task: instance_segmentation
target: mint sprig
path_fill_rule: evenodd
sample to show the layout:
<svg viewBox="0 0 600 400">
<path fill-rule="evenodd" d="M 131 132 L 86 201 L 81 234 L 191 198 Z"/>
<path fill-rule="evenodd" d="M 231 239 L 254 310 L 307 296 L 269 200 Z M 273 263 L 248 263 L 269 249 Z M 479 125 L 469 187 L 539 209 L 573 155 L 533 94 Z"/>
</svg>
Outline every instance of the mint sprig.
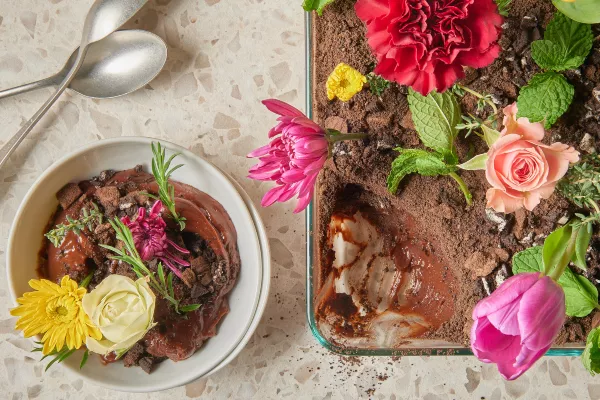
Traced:
<svg viewBox="0 0 600 400">
<path fill-rule="evenodd" d="M 418 149 L 410 149 L 396 148 L 395 150 L 399 152 L 399 156 L 392 162 L 392 168 L 387 180 L 388 190 L 392 193 L 396 193 L 399 185 L 405 176 L 413 173 L 417 173 L 424 176 L 432 176 L 447 175 L 453 172 L 457 171 L 457 167 L 453 165 L 448 165 L 441 154 Z"/>
<path fill-rule="evenodd" d="M 574 87 L 568 82 L 564 76 L 556 72 L 549 71 L 542 73 L 536 74 L 525 87 L 522 88 L 517 101 L 518 105 L 518 117 L 526 117 L 532 122 L 537 122 L 544 121 L 547 129 L 553 125 L 564 112 L 566 112 L 573 100 L 575 92 Z"/>
<path fill-rule="evenodd" d="M 545 128 L 550 128 L 567 110 L 574 98 L 574 88 L 559 71 L 576 68 L 582 65 L 591 50 L 593 43 L 593 34 L 589 25 L 579 23 L 560 13 L 556 13 L 546 29 L 543 40 L 533 42 L 531 46 L 532 52 L 532 57 L 537 64 L 546 71 L 535 75 L 526 86 L 521 89 L 517 102 L 519 117 L 526 117 L 532 122 L 545 121 Z"/>
<path fill-rule="evenodd" d="M 319 16 L 321 16 L 325 7 L 334 1 L 335 0 L 304 0 L 303 5 L 304 10 L 308 12 L 311 11 L 315 11 L 317 12 Z"/>
<path fill-rule="evenodd" d="M 579 67 L 585 60 L 592 48 L 594 37 L 590 25 L 580 23 L 575 21 L 560 13 L 557 13 L 549 24 L 544 35 L 544 40 L 540 40 L 532 42 L 532 57 L 540 67 L 547 70 L 560 71 Z"/>
<path fill-rule="evenodd" d="M 393 162 L 387 181 L 388 190 L 393 194 L 397 192 L 400 182 L 409 174 L 416 173 L 426 176 L 439 176 L 446 175 L 452 177 L 458 184 L 465 197 L 467 204 L 471 204 L 472 196 L 462 178 L 456 173 L 458 161 L 455 150 L 454 142 L 457 136 L 456 126 L 460 120 L 460 107 L 453 93 L 449 91 L 442 93 L 432 92 L 425 97 L 409 88 L 408 100 L 415 128 L 421 140 L 425 146 L 434 151 L 429 151 L 418 149 L 409 149 L 397 148 L 399 155 Z"/>
<path fill-rule="evenodd" d="M 449 91 L 442 93 L 432 92 L 424 96 L 409 87 L 408 100 L 415 128 L 423 144 L 439 153 L 444 154 L 448 153 L 455 154 L 454 142 L 458 134 L 456 127 L 461 121 L 461 109 L 455 96 Z"/>
</svg>

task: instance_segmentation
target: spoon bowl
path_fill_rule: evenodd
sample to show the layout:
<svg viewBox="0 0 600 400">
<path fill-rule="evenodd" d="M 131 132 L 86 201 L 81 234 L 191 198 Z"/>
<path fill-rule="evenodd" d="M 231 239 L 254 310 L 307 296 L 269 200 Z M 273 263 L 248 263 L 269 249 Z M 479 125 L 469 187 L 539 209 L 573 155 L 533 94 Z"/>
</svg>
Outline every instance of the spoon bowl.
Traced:
<svg viewBox="0 0 600 400">
<path fill-rule="evenodd" d="M 124 31 L 117 31 L 103 39 L 90 45 L 83 64 L 69 87 L 85 96 L 95 98 L 112 98 L 124 95 L 140 89 L 155 78 L 162 69 L 167 59 L 167 47 L 163 40 L 155 34 L 141 30 L 128 30 Z M 70 70 L 77 56 L 76 49 L 63 69 L 64 75 Z"/>
</svg>

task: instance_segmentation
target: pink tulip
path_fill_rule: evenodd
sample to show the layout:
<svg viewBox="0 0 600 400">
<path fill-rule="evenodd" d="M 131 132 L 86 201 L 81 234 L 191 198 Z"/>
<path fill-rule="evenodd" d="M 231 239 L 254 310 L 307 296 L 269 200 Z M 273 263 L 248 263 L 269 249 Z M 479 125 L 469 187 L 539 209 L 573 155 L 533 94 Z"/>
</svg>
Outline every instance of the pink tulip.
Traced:
<svg viewBox="0 0 600 400">
<path fill-rule="evenodd" d="M 565 322 L 565 296 L 561 287 L 549 277 L 536 273 L 522 273 L 508 279 L 488 297 L 480 301 L 475 308 L 472 315 L 475 322 L 471 330 L 471 347 L 475 356 L 484 362 L 497 364 L 498 370 L 505 379 L 512 380 L 517 378 L 531 367 L 549 349 Z"/>
<path fill-rule="evenodd" d="M 298 213 L 306 208 L 310 202 L 314 191 L 315 181 L 327 158 L 329 144 L 326 131 L 295 108 L 278 100 L 271 99 L 262 102 L 271 111 L 279 115 L 279 123 L 269 131 L 269 138 L 273 138 L 270 143 L 248 154 L 248 158 L 259 158 L 259 162 L 250 169 L 248 177 L 252 179 L 263 181 L 273 181 L 278 185 L 267 192 L 262 200 L 262 206 L 267 207 L 276 202 L 285 202 L 297 195 L 298 203 L 294 212 Z"/>
</svg>

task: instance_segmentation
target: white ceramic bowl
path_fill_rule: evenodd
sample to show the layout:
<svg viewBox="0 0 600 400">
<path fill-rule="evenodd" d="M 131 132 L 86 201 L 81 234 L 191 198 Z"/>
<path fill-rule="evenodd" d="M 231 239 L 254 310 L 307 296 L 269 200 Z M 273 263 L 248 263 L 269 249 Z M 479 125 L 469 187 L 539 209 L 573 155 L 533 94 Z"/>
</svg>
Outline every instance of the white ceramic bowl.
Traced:
<svg viewBox="0 0 600 400">
<path fill-rule="evenodd" d="M 229 296 L 230 312 L 218 326 L 218 333 L 190 358 L 181 362 L 164 361 L 149 376 L 139 368 L 125 368 L 121 363 L 105 366 L 101 364 L 98 356 L 91 356 L 85 367 L 79 370 L 81 355 L 75 354 L 62 364 L 73 373 L 94 383 L 116 390 L 138 392 L 158 391 L 182 385 L 221 368 L 237 354 L 252 334 L 262 314 L 269 284 L 264 284 L 265 273 L 269 275 L 269 262 L 263 259 L 265 244 L 260 242 L 257 228 L 264 238 L 264 228 L 261 224 L 255 225 L 256 215 L 251 215 L 244 201 L 231 181 L 213 165 L 181 147 L 161 141 L 168 152 L 180 152 L 177 162 L 185 165 L 174 173 L 173 179 L 189 184 L 209 194 L 224 206 L 236 227 L 242 264 L 238 281 Z M 150 146 L 152 139 L 128 137 L 101 141 L 89 145 L 66 156 L 54 164 L 40 176 L 30 189 L 18 210 L 10 233 L 7 252 L 7 270 L 9 286 L 13 300 L 30 290 L 27 284 L 29 279 L 36 278 L 37 254 L 47 222 L 58 205 L 55 194 L 64 184 L 90 178 L 107 169 L 127 169 L 139 164 L 149 171 L 152 154 Z"/>
</svg>

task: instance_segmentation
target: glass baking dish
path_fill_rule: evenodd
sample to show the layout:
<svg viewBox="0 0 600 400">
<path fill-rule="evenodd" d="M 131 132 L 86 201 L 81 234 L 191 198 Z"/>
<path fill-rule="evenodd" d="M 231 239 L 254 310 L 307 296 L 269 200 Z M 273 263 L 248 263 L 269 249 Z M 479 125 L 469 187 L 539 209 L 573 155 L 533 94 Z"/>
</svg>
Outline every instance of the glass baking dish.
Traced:
<svg viewBox="0 0 600 400">
<path fill-rule="evenodd" d="M 472 355 L 471 350 L 460 345 L 433 339 L 408 340 L 405 346 L 397 348 L 351 348 L 341 347 L 331 342 L 322 334 L 317 325 L 315 316 L 314 303 L 316 284 L 316 276 L 313 271 L 317 261 L 317 241 L 318 235 L 314 234 L 314 229 L 317 229 L 316 217 L 319 200 L 316 196 L 306 210 L 306 232 L 307 248 L 306 253 L 307 275 L 307 317 L 310 328 L 317 341 L 323 346 L 334 353 L 351 356 L 391 356 L 414 355 Z M 315 41 L 313 29 L 313 13 L 306 13 L 305 21 L 306 45 L 306 112 L 309 118 L 313 118 L 313 45 Z M 584 344 L 570 344 L 550 349 L 546 355 L 555 356 L 579 356 L 583 352 Z"/>
</svg>

